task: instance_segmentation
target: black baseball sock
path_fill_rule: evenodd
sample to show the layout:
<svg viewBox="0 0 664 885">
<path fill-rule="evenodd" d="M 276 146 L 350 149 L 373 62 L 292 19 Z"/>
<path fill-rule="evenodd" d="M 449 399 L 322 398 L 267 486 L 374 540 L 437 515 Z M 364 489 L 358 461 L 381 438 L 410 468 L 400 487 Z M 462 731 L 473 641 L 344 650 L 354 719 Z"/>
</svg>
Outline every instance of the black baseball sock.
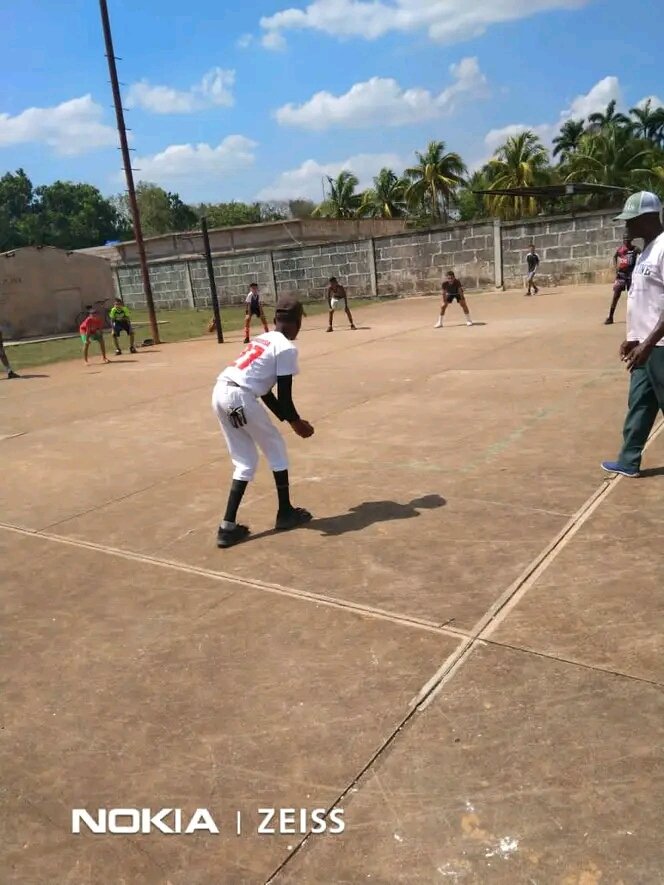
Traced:
<svg viewBox="0 0 664 885">
<path fill-rule="evenodd" d="M 248 484 L 247 481 L 234 479 L 232 483 L 222 526 L 222 528 L 231 528 L 235 525 L 237 513 L 241 502 Z"/>
<path fill-rule="evenodd" d="M 278 497 L 278 512 L 284 513 L 292 509 L 292 505 L 290 500 L 289 481 L 288 469 L 282 471 L 274 471 L 273 476 L 274 476 Z"/>
</svg>

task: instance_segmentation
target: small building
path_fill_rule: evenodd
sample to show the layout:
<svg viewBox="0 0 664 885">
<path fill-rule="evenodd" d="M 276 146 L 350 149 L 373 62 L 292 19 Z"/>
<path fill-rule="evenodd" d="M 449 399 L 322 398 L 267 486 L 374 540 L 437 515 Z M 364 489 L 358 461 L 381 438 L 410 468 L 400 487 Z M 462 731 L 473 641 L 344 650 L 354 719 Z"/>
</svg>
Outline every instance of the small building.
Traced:
<svg viewBox="0 0 664 885">
<path fill-rule="evenodd" d="M 103 300 L 109 308 L 115 295 L 112 271 L 108 261 L 101 258 L 48 246 L 19 248 L 0 254 L 0 325 L 5 339 L 45 336 L 77 331 L 78 318 L 86 305 Z"/>
</svg>

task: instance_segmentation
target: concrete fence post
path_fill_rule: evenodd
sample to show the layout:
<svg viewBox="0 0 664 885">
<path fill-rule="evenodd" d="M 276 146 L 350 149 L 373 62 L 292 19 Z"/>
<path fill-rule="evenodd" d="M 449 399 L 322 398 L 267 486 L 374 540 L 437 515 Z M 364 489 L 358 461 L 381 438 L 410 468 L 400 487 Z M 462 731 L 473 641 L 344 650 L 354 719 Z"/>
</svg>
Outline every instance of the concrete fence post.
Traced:
<svg viewBox="0 0 664 885">
<path fill-rule="evenodd" d="M 275 302 L 276 303 L 278 297 L 276 276 L 275 272 L 274 263 L 273 252 L 269 251 L 267 254 L 268 262 L 269 277 L 273 291 Z"/>
<path fill-rule="evenodd" d="M 119 271 L 119 267 L 116 265 L 114 268 L 114 272 L 113 276 L 116 293 L 118 297 L 124 300 L 122 293 L 122 288 Z"/>
<path fill-rule="evenodd" d="M 377 298 L 378 296 L 377 274 L 376 269 L 375 246 L 375 242 L 373 236 L 367 241 L 368 245 L 368 253 L 369 269 L 371 292 L 372 298 Z"/>
<path fill-rule="evenodd" d="M 190 309 L 195 309 L 196 307 L 195 299 L 192 282 L 190 265 L 189 260 L 184 260 L 185 270 L 185 292 Z"/>
<path fill-rule="evenodd" d="M 494 219 L 493 224 L 494 252 L 494 265 L 495 287 L 499 289 L 504 289 L 503 268 L 502 227 L 499 219 Z"/>
</svg>

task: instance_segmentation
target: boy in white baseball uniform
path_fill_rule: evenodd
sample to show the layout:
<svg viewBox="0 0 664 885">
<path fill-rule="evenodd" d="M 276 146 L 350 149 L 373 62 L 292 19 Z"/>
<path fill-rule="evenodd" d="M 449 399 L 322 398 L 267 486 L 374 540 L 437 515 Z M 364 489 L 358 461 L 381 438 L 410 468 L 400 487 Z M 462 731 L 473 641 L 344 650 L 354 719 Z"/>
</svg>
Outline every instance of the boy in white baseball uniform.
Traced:
<svg viewBox="0 0 664 885">
<path fill-rule="evenodd" d="M 258 399 L 281 421 L 287 421 L 299 437 L 308 438 L 314 434 L 313 426 L 300 418 L 292 400 L 292 379 L 298 372 L 297 348 L 293 343 L 301 328 L 302 306 L 295 298 L 287 296 L 279 299 L 275 314 L 275 329 L 253 339 L 236 360 L 219 375 L 213 392 L 212 404 L 220 423 L 235 470 L 224 517 L 218 529 L 217 543 L 220 548 L 228 548 L 245 539 L 250 533 L 248 527 L 237 523 L 236 516 L 248 483 L 253 479 L 258 463 L 258 447 L 262 450 L 273 472 L 278 496 L 278 509 L 275 526 L 276 530 L 288 530 L 308 522 L 313 517 L 306 509 L 293 507 L 290 500 L 287 450 L 284 440 Z M 272 392 L 276 384 L 277 396 Z"/>
</svg>

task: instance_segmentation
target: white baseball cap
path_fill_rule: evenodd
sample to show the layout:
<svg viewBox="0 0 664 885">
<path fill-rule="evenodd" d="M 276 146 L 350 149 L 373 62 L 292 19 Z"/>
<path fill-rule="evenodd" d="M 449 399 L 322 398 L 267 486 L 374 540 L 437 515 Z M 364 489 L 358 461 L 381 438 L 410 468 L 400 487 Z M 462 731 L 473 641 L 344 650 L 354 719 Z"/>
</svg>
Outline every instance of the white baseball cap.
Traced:
<svg viewBox="0 0 664 885">
<path fill-rule="evenodd" d="M 654 213 L 660 214 L 663 208 L 662 203 L 658 196 L 651 192 L 643 191 L 631 195 L 627 200 L 621 213 L 613 219 L 615 221 L 632 219 L 645 214 Z"/>
</svg>

